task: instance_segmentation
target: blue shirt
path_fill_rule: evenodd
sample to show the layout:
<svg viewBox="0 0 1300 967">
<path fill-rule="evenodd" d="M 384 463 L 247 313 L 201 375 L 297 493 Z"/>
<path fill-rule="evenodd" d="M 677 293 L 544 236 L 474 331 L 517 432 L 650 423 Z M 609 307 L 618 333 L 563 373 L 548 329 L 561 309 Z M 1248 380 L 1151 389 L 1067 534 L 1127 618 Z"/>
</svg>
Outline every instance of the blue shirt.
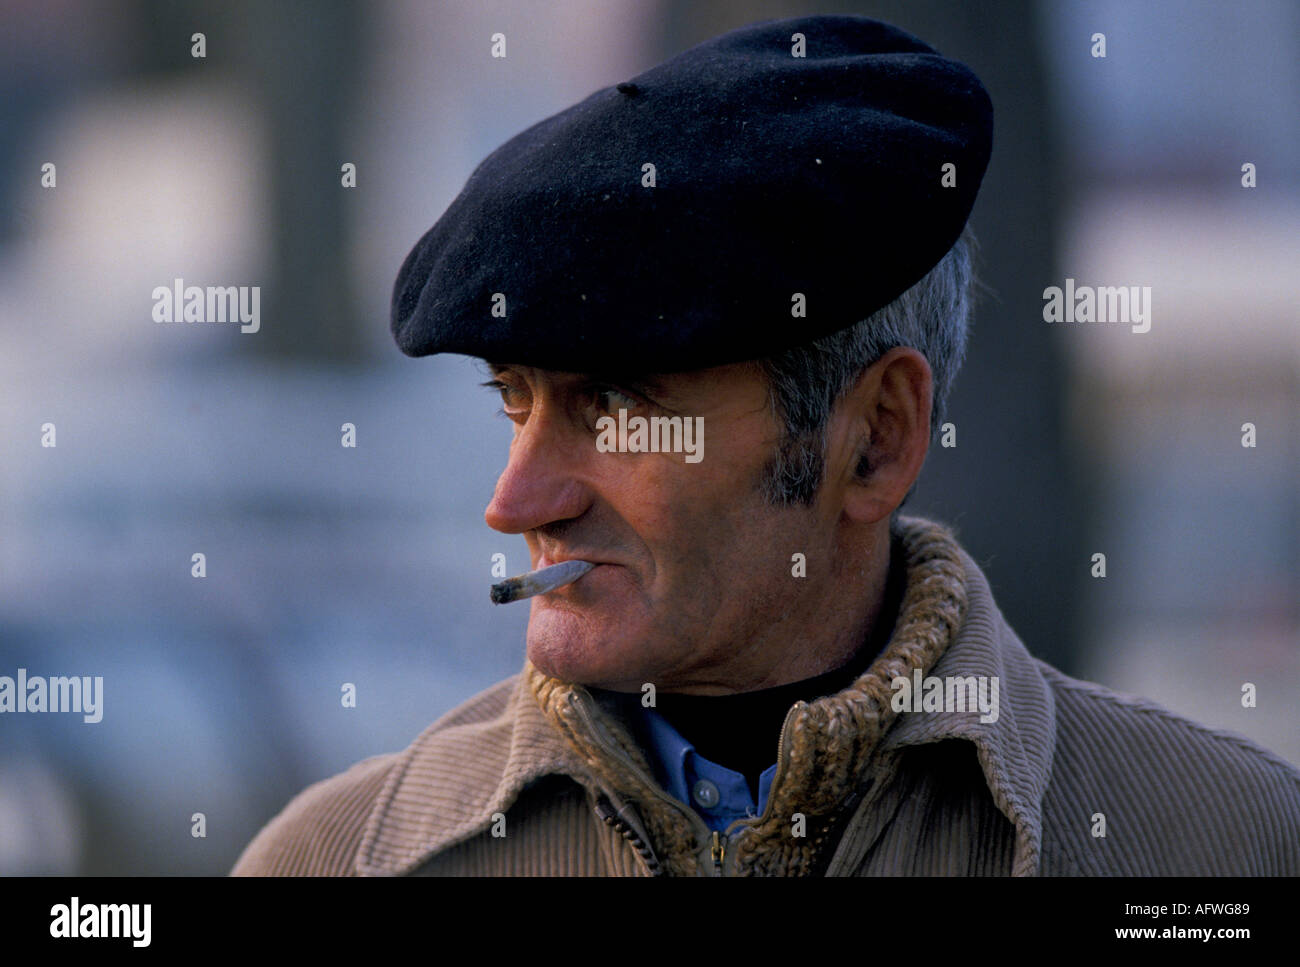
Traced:
<svg viewBox="0 0 1300 967">
<path fill-rule="evenodd" d="M 706 759 L 654 708 L 644 708 L 641 723 L 659 782 L 669 794 L 694 808 L 711 830 L 722 832 L 735 820 L 758 817 L 762 812 L 776 771 L 775 763 L 760 774 L 758 786 L 758 804 L 754 802 L 748 781 L 744 775 Z"/>
</svg>

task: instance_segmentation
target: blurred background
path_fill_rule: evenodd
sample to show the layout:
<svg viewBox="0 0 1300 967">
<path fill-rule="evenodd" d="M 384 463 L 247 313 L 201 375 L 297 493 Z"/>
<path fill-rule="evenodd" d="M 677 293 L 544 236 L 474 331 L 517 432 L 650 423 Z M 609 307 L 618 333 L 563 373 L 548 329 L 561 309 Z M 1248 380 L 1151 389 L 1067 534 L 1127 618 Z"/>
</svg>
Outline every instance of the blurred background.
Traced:
<svg viewBox="0 0 1300 967">
<path fill-rule="evenodd" d="M 530 124 L 714 35 L 759 19 L 851 11 L 890 20 L 976 70 L 997 110 L 994 154 L 973 218 L 985 291 L 950 407 L 958 446 L 932 451 L 909 511 L 948 521 L 989 576 L 1002 611 L 1033 653 L 1067 671 L 1251 738 L 1300 763 L 1300 118 L 1300 7 L 1291 0 L 1216 2 L 701 2 L 697 0 L 453 0 L 368 3 L 0 0 L 0 675 L 103 675 L 104 720 L 89 726 L 77 715 L 0 715 L 0 873 L 225 874 L 254 833 L 305 786 L 371 755 L 401 749 L 441 713 L 521 667 L 527 609 L 494 609 L 486 596 L 491 554 L 505 553 L 510 574 L 528 566 L 525 542 L 491 532 L 481 519 L 511 436 L 469 359 L 402 357 L 387 331 L 390 290 L 401 260 L 491 150 Z M 154 323 L 152 289 L 179 277 L 194 285 L 261 285 L 261 331 Z M 1151 286 L 1152 326 L 1045 324 L 1042 290 L 1069 277 L 1081 284 Z M 1258 686 L 1258 707 L 1242 708 L 1242 683 Z M 489 56 L 495 32 L 507 35 L 507 58 Z M 57 447 L 41 447 L 42 424 L 56 424 Z M 356 425 L 356 448 L 339 445 L 344 422 Z M 357 707 L 341 706 L 342 683 L 356 685 Z M 193 553 L 206 554 L 206 578 L 191 577 Z M 1258 187 L 1241 187 L 1244 163 L 1256 165 Z M 341 187 L 343 164 L 356 164 L 356 188 Z M 1093 554 L 1106 554 L 1106 577 L 1091 577 Z M 1256 425 L 1257 447 L 1240 445 L 1245 422 Z M 193 33 L 205 34 L 206 57 L 192 57 Z M 42 187 L 44 164 L 56 165 L 57 187 Z M 193 814 L 206 816 L 206 837 L 191 836 Z M 1097 31 L 1106 34 L 1106 58 L 1091 56 Z"/>
</svg>

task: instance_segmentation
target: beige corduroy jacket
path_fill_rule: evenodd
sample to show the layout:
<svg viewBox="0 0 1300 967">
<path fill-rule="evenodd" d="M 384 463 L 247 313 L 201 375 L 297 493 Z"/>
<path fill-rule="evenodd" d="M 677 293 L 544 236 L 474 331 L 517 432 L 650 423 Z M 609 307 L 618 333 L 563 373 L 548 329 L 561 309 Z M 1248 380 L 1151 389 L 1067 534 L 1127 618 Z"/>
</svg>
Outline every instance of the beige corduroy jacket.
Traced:
<svg viewBox="0 0 1300 967">
<path fill-rule="evenodd" d="M 1068 677 L 1032 657 L 1002 617 L 980 569 L 943 526 L 917 518 L 900 517 L 895 529 L 906 551 L 907 586 L 892 638 L 870 668 L 843 692 L 791 708 L 779 741 L 777 770 L 763 815 L 714 836 L 694 811 L 660 790 L 628 727 L 584 688 L 549 679 L 525 662 L 523 671 L 445 714 L 404 751 L 368 759 L 303 791 L 253 839 L 232 872 L 243 875 L 1300 875 L 1300 770 L 1242 737 L 1196 724 L 1148 702 Z M 895 711 L 893 681 L 921 676 L 998 679 L 997 721 L 976 711 Z"/>
</svg>

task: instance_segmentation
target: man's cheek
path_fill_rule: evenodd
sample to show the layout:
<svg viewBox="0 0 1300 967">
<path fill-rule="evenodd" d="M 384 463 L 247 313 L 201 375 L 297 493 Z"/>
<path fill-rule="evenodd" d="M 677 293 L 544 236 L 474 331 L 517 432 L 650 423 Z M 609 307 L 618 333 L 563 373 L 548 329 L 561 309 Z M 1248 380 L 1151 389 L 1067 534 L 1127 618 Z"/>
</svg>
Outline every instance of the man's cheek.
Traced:
<svg viewBox="0 0 1300 967">
<path fill-rule="evenodd" d="M 674 597 L 676 607 L 686 608 L 688 599 L 710 599 L 717 606 L 718 587 L 725 585 L 736 564 L 729 555 L 734 551 L 738 537 L 732 530 L 721 526 L 719 517 L 699 513 L 697 507 L 689 511 L 685 509 L 669 526 L 666 521 L 658 547 L 658 564 L 662 587 Z"/>
</svg>

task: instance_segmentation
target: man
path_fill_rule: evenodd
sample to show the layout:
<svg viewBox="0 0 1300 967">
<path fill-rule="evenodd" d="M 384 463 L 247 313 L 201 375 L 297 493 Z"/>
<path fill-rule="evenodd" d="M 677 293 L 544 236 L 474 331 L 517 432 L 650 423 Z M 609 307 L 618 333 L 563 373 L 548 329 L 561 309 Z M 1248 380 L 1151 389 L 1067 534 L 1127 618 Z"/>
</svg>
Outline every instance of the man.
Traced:
<svg viewBox="0 0 1300 967">
<path fill-rule="evenodd" d="M 515 436 L 485 519 L 500 532 L 525 535 L 534 569 L 581 560 L 596 567 L 531 601 L 524 670 L 445 715 L 403 752 L 370 759 L 301 793 L 244 851 L 236 874 L 956 875 L 1300 873 L 1300 772 L 1249 742 L 1063 675 L 1032 657 L 1000 615 L 981 570 L 942 525 L 898 514 L 921 470 L 964 350 L 971 268 L 965 225 L 991 151 L 991 104 L 971 72 L 892 26 L 839 15 L 755 24 L 714 39 L 530 128 L 493 153 L 403 264 L 394 293 L 393 333 L 405 353 L 463 352 L 486 360 Z"/>
</svg>

